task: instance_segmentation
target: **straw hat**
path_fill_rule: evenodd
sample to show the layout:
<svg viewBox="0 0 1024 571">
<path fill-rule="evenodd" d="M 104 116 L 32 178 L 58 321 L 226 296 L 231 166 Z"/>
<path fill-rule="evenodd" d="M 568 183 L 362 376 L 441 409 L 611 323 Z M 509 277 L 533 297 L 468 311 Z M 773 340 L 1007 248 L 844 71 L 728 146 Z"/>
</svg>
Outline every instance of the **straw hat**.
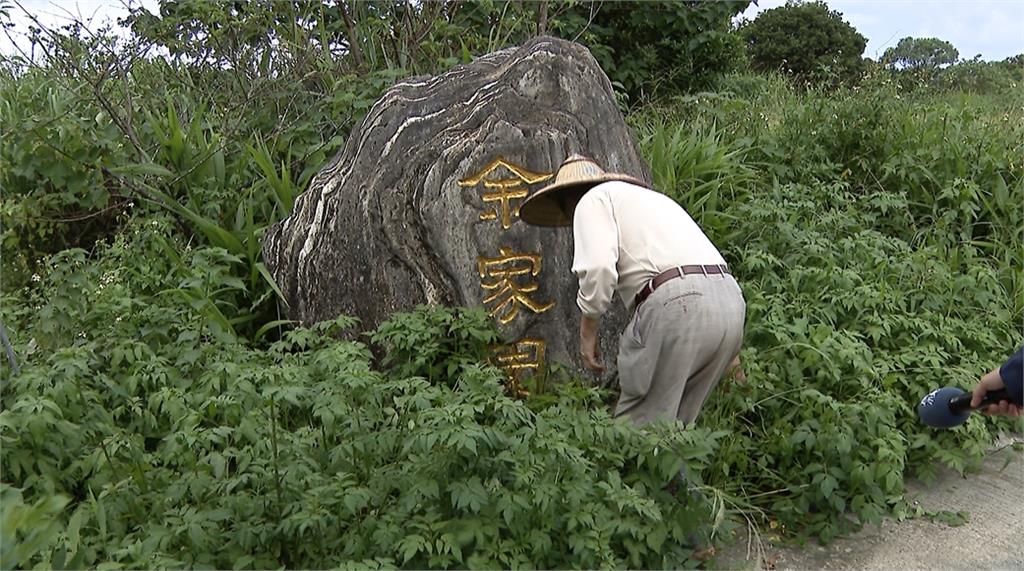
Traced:
<svg viewBox="0 0 1024 571">
<path fill-rule="evenodd" d="M 595 160 L 574 153 L 563 162 L 556 173 L 555 182 L 534 192 L 519 208 L 519 218 L 529 224 L 541 226 L 569 226 L 571 221 L 562 210 L 559 200 L 573 192 L 584 193 L 594 186 L 607 181 L 622 181 L 645 187 L 650 185 L 630 176 L 616 173 L 606 173 Z"/>
</svg>

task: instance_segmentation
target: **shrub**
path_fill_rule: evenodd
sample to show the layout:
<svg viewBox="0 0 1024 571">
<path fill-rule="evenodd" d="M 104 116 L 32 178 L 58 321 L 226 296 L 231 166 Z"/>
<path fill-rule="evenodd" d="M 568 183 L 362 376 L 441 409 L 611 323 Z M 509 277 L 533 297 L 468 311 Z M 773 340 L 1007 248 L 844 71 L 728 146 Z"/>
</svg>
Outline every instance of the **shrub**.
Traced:
<svg viewBox="0 0 1024 571">
<path fill-rule="evenodd" d="M 743 223 L 729 259 L 744 290 L 748 307 L 744 357 L 751 383 L 715 392 L 703 417 L 708 428 L 730 430 L 730 438 L 706 476 L 732 496 L 739 481 L 766 494 L 752 501 L 789 530 L 813 534 L 825 540 L 851 528 L 850 521 L 836 514 L 849 513 L 859 524 L 879 522 L 884 513 L 911 513 L 902 501 L 904 474 L 933 479 L 938 462 L 962 471 L 978 463 L 991 439 L 988 427 L 1000 422 L 977 416 L 955 431 L 936 431 L 919 424 L 914 407 L 922 396 L 938 386 L 969 386 L 1021 340 L 1013 325 L 1012 301 L 980 251 L 969 246 L 957 248 L 953 257 L 938 246 L 912 244 L 874 230 L 900 203 L 886 192 L 858 197 L 843 182 L 816 186 L 786 185 L 756 195 L 733 210 Z"/>
<path fill-rule="evenodd" d="M 23 525 L 14 540 L 3 539 L 21 565 L 66 568 L 97 567 L 325 568 L 378 566 L 412 568 L 491 567 L 598 568 L 691 566 L 688 538 L 711 519 L 708 503 L 688 493 L 673 494 L 669 486 L 683 469 L 694 488 L 724 434 L 665 425 L 644 432 L 602 410 L 596 390 L 562 392 L 540 412 L 504 394 L 501 370 L 470 361 L 493 335 L 478 314 L 425 307 L 393 319 L 371 337 L 394 350 L 390 372 L 376 371 L 366 345 L 331 337 L 355 323 L 344 318 L 289 332 L 263 352 L 221 335 L 203 307 L 160 292 L 167 281 L 194 279 L 203 291 L 218 284 L 216 249 L 196 249 L 194 259 L 208 261 L 190 273 L 162 256 L 156 237 L 170 239 L 167 226 L 131 223 L 125 236 L 89 259 L 83 251 L 68 251 L 49 260 L 50 270 L 27 299 L 5 298 L 2 319 L 12 328 L 16 350 L 26 361 L 19 376 L 4 372 L 5 409 L 0 414 L 3 478 L 32 510 L 17 512 L 21 521 L 40 521 L 62 507 L 54 495 L 70 500 L 57 521 L 35 541 Z M 407 343 L 413 339 L 430 359 L 421 360 Z"/>
<path fill-rule="evenodd" d="M 764 517 L 787 534 L 814 535 L 824 540 L 887 515 L 919 515 L 903 499 L 904 477 L 931 478 L 942 463 L 962 472 L 979 463 L 992 439 L 991 430 L 1013 424 L 978 416 L 953 431 L 935 431 L 920 425 L 913 408 L 924 393 L 941 386 L 971 387 L 980 375 L 1002 361 L 1021 342 L 1019 324 L 1024 298 L 1019 269 L 1022 263 L 1020 203 L 1024 198 L 1019 109 L 1014 102 L 996 98 L 952 99 L 922 93 L 908 97 L 883 82 L 845 91 L 797 94 L 793 89 L 735 78 L 728 84 L 757 86 L 678 99 L 674 107 L 651 109 L 630 119 L 647 136 L 645 146 L 658 189 L 681 199 L 721 248 L 745 293 L 748 311 L 743 359 L 750 382 L 744 386 L 723 380 L 701 415 L 700 426 L 729 432 L 704 478 L 738 506 Z M 702 212 L 701 202 L 717 200 L 717 209 Z"/>
<path fill-rule="evenodd" d="M 978 56 L 969 60 L 962 60 L 940 71 L 935 78 L 933 85 L 938 89 L 959 92 L 982 94 L 1003 92 L 1012 97 L 1015 89 L 1024 81 L 1024 73 L 1021 69 L 1024 65 L 1024 57 L 1019 57 L 1016 63 L 1012 58 L 999 62 L 982 62 Z"/>
<path fill-rule="evenodd" d="M 830 10 L 824 2 L 788 2 L 785 6 L 769 9 L 758 15 L 756 19 L 741 28 L 753 69 L 766 72 L 783 72 L 799 82 L 813 85 L 855 83 L 864 70 L 862 55 L 868 40 L 842 19 L 842 13 Z"/>
<path fill-rule="evenodd" d="M 915 71 L 933 74 L 938 70 L 953 64 L 958 60 L 959 54 L 955 47 L 948 42 L 935 38 L 921 38 L 905 37 L 900 40 L 896 46 L 887 49 L 882 56 L 882 63 L 890 68 L 895 69 Z"/>
</svg>

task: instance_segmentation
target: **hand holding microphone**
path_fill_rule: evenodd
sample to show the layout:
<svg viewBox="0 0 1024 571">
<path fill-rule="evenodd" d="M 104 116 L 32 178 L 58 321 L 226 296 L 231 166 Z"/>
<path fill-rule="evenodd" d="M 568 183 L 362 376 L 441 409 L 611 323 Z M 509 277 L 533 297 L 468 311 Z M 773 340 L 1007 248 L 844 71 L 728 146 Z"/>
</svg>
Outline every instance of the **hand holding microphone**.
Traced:
<svg viewBox="0 0 1024 571">
<path fill-rule="evenodd" d="M 1006 386 L 1004 381 L 1001 376 L 999 367 L 982 377 L 972 391 L 971 408 L 978 408 L 988 404 L 984 411 L 988 413 L 1016 418 L 1020 416 L 1021 412 L 1021 408 L 1015 405 L 1010 399 L 1009 395 L 1004 399 L 995 404 L 982 403 L 986 394 L 1001 390 L 1005 392 Z"/>
<path fill-rule="evenodd" d="M 1010 398 L 1004 388 L 993 392 L 983 393 L 978 406 L 972 406 L 974 395 L 955 387 L 945 387 L 931 392 L 922 399 L 917 409 L 920 420 L 926 425 L 937 428 L 951 428 L 966 422 L 971 412 L 983 406 L 1000 406 L 996 404 L 1007 405 L 1006 401 Z"/>
<path fill-rule="evenodd" d="M 958 388 L 948 387 L 933 391 L 922 399 L 917 409 L 921 421 L 930 426 L 938 428 L 950 428 L 961 424 L 967 420 L 971 411 L 977 410 L 989 414 L 996 414 L 1015 418 L 1021 416 L 1022 376 L 1021 372 L 1024 361 L 1024 348 L 1015 354 L 1006 364 L 988 373 L 981 378 L 970 394 Z"/>
</svg>

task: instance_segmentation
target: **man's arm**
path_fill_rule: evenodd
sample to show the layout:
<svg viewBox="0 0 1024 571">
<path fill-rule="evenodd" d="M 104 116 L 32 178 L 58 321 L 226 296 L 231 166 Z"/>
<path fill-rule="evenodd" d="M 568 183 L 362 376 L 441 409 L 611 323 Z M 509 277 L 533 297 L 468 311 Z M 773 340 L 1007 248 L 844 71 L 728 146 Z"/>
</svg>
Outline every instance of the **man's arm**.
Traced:
<svg viewBox="0 0 1024 571">
<path fill-rule="evenodd" d="M 599 322 L 597 318 L 589 317 L 585 314 L 581 314 L 580 325 L 580 340 L 581 356 L 585 366 L 589 369 L 598 373 L 602 373 L 605 369 L 599 352 L 597 335 Z"/>
<path fill-rule="evenodd" d="M 580 351 L 585 367 L 600 374 L 604 369 L 598 350 L 598 329 L 600 319 L 611 303 L 618 276 L 617 270 L 618 254 L 618 230 L 608 197 L 598 191 L 591 191 L 577 204 L 573 218 L 574 250 L 573 271 L 579 279 L 577 304 L 581 312 L 580 329 Z"/>
<path fill-rule="evenodd" d="M 1024 406 L 1024 387 L 1022 387 L 1022 378 L 1024 375 L 1024 348 L 1022 348 L 1011 357 L 1005 364 L 1000 367 L 999 374 L 1006 386 L 1008 392 L 1013 400 L 1014 404 L 1019 407 Z"/>
<path fill-rule="evenodd" d="M 1011 401 L 1002 401 L 997 404 L 990 405 L 986 410 L 989 414 L 996 414 L 1014 417 L 1020 416 L 1024 404 L 1022 404 L 1022 370 L 1024 366 L 1024 347 L 1016 353 L 1002 366 L 991 371 L 982 377 L 972 391 L 972 406 L 977 407 L 986 393 L 1005 388 L 1011 397 Z"/>
</svg>

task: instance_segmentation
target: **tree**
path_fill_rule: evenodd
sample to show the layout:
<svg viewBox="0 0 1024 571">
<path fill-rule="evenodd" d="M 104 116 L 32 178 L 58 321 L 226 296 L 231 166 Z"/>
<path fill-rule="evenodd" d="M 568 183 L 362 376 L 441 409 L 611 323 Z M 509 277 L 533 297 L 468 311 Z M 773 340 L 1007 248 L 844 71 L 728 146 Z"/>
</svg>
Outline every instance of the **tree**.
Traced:
<svg viewBox="0 0 1024 571">
<path fill-rule="evenodd" d="M 841 13 L 831 10 L 822 2 L 803 3 L 790 1 L 784 6 L 765 11 L 754 20 L 742 27 L 741 32 L 746 43 L 752 67 L 760 71 L 780 71 L 801 82 L 815 84 L 857 81 L 866 67 L 862 55 L 868 40 L 843 19 Z"/>
<path fill-rule="evenodd" d="M 896 46 L 885 51 L 882 58 L 882 63 L 887 67 L 894 70 L 903 70 L 920 71 L 931 74 L 941 68 L 954 64 L 959 56 L 958 51 L 951 43 L 935 38 L 921 38 L 905 37 L 899 41 Z"/>
<path fill-rule="evenodd" d="M 610 78 L 622 84 L 626 92 L 635 97 L 684 92 L 703 89 L 717 76 L 740 67 L 743 54 L 742 42 L 731 32 L 731 20 L 749 6 L 750 1 L 719 1 L 715 2 L 664 0 L 641 2 L 585 2 L 574 7 L 583 26 L 567 26 L 557 31 L 560 36 L 567 39 L 578 37 L 592 52 Z"/>
<path fill-rule="evenodd" d="M 730 29 L 732 19 L 749 6 L 750 0 L 707 1 L 653 0 L 642 2 L 606 2 L 591 0 L 544 0 L 536 3 L 519 0 L 466 1 L 462 0 L 339 0 L 315 3 L 304 0 L 264 0 L 216 2 L 205 0 L 159 0 L 159 17 L 144 6 L 137 6 L 127 20 L 136 36 L 157 44 L 178 60 L 226 69 L 257 71 L 269 69 L 307 67 L 317 53 L 325 57 L 333 68 L 360 74 L 387 69 L 418 74 L 433 74 L 462 60 L 524 42 L 537 34 L 548 34 L 586 44 L 607 74 L 627 93 L 636 96 L 704 88 L 716 76 L 740 66 L 742 46 Z"/>
<path fill-rule="evenodd" d="M 930 85 L 943 89 L 966 92 L 981 93 L 997 93 L 1002 92 L 1013 93 L 1024 80 L 1024 53 L 996 62 L 982 61 L 980 54 L 970 59 L 961 59 L 953 64 L 934 71 Z"/>
</svg>

